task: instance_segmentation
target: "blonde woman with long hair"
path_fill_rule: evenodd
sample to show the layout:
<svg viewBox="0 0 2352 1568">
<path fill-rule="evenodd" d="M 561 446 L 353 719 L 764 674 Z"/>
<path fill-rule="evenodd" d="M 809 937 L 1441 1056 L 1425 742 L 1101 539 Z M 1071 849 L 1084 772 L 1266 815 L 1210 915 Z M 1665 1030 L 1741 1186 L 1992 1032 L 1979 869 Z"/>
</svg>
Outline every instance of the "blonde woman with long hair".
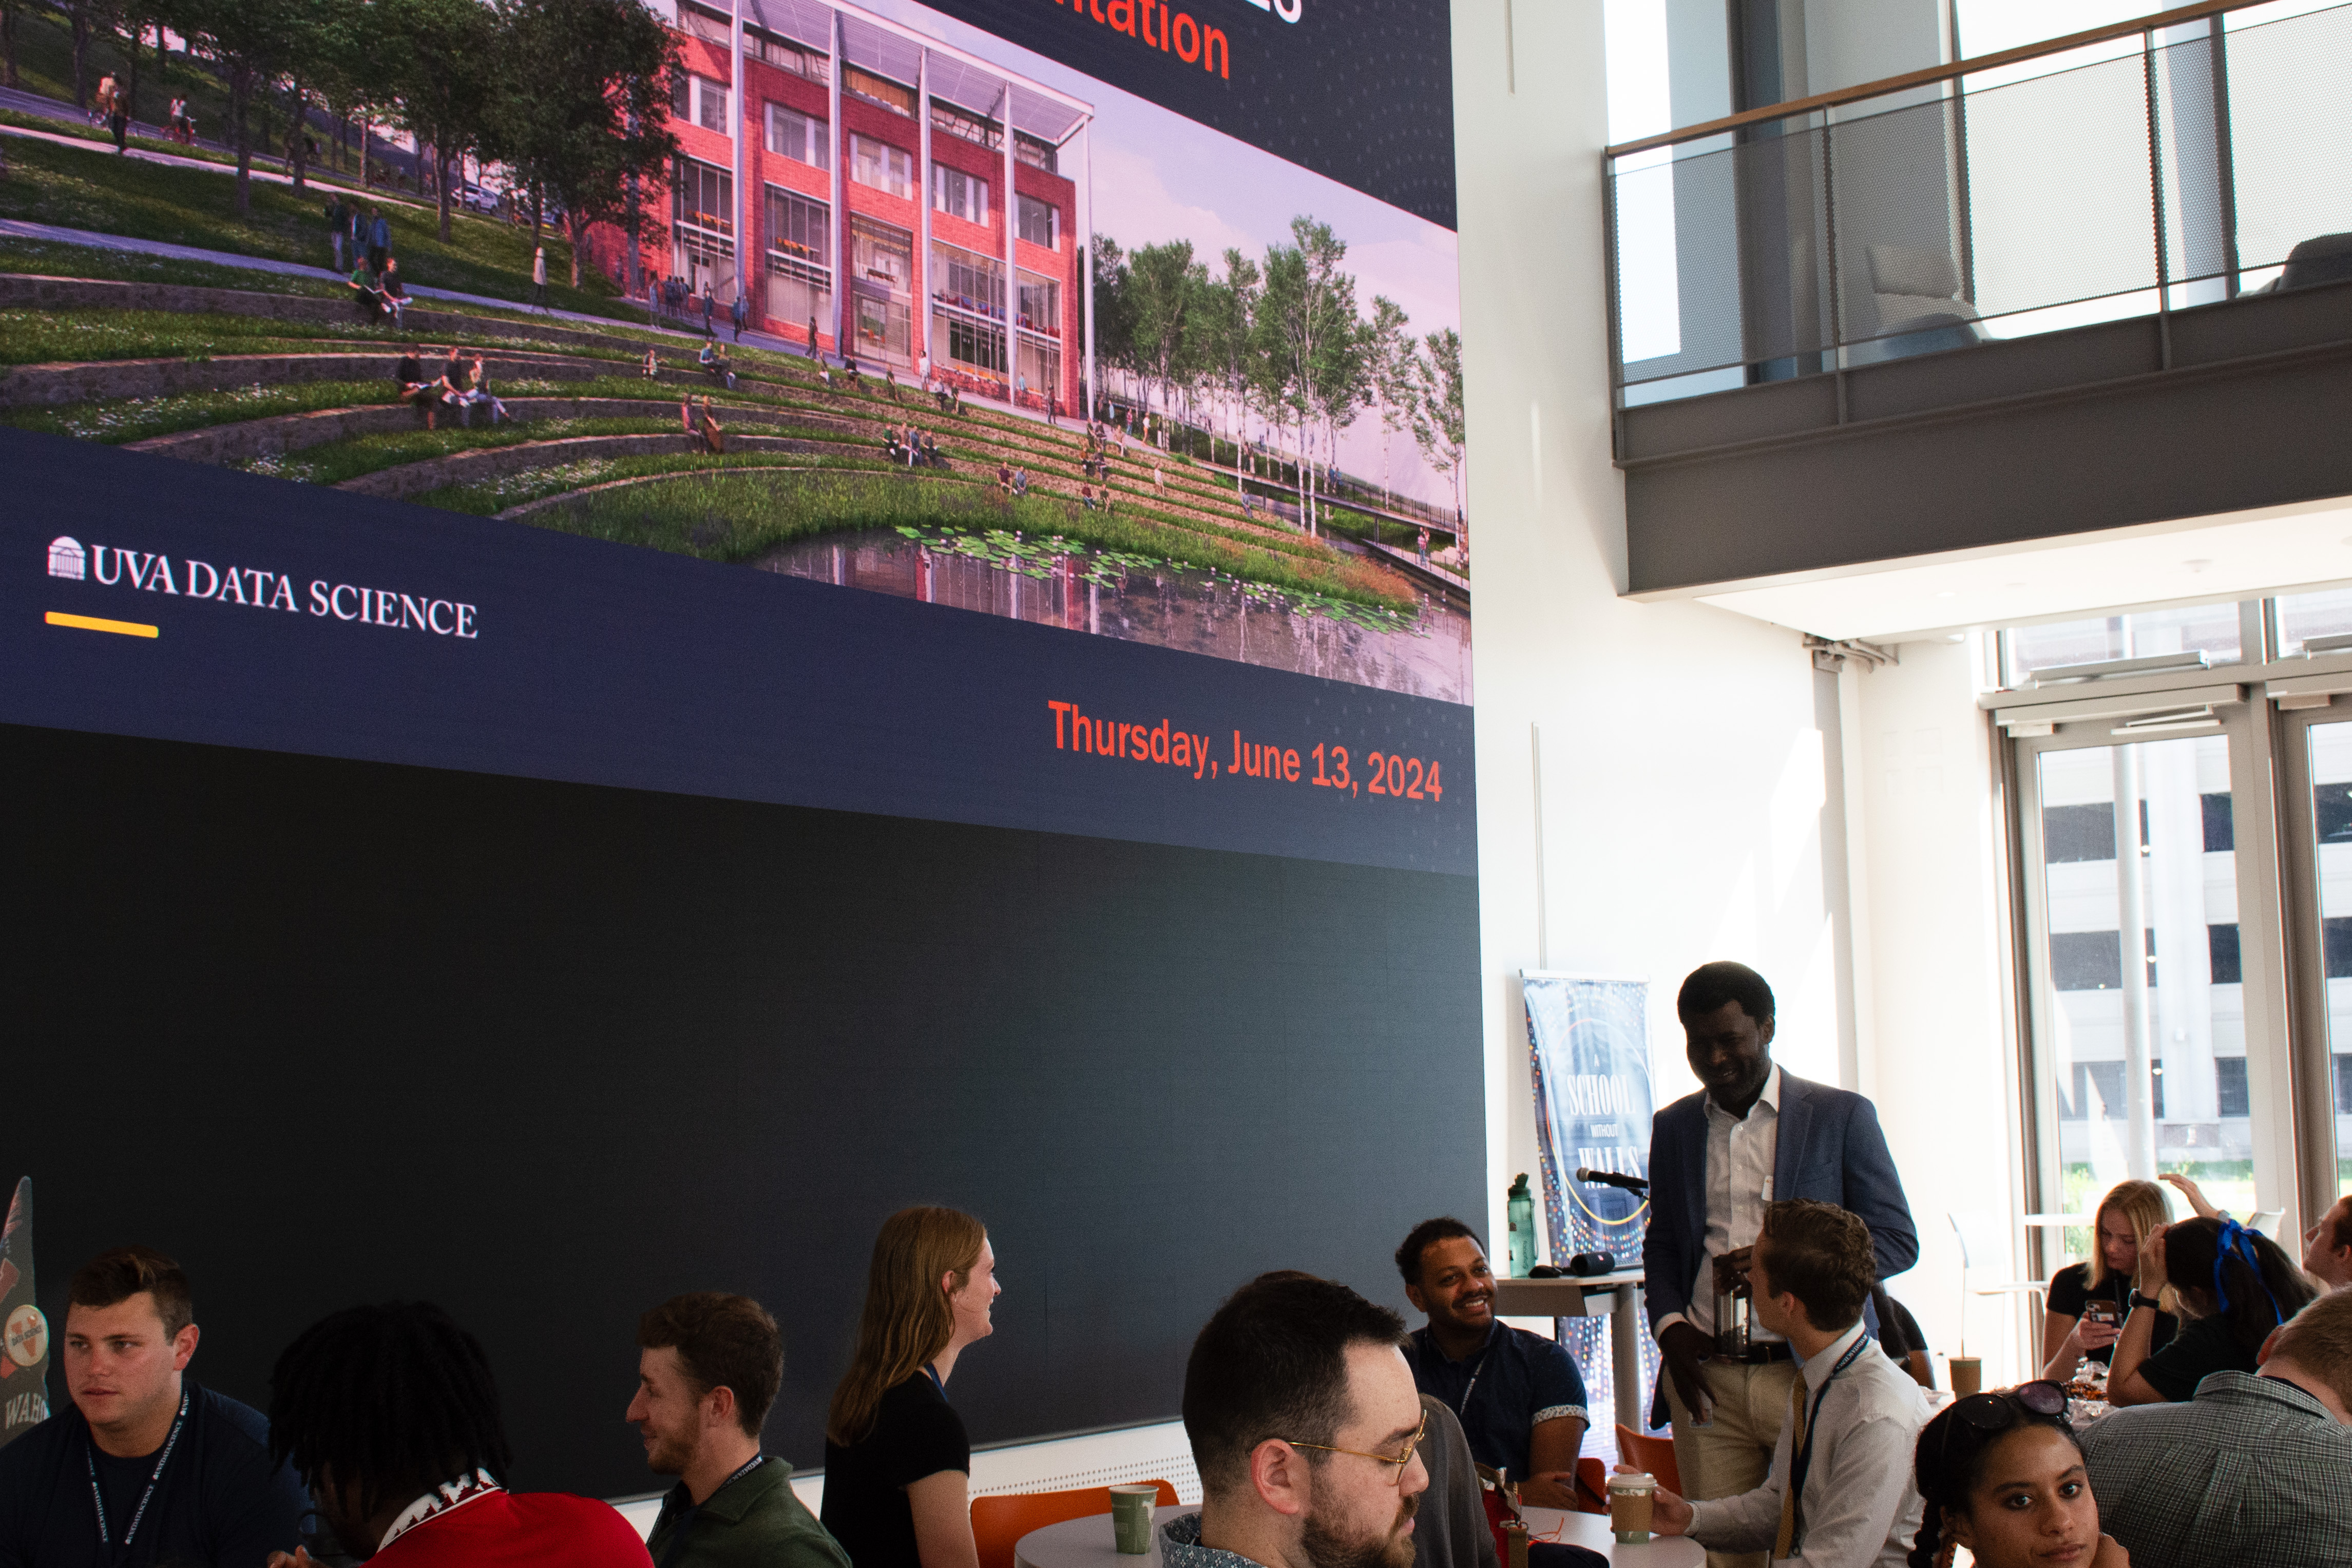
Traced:
<svg viewBox="0 0 2352 1568">
<path fill-rule="evenodd" d="M 994 1278 L 995 1258 L 981 1221 L 953 1209 L 926 1206 L 902 1210 L 887 1220 L 876 1242 L 852 1364 L 835 1391 L 828 1414 L 823 1522 L 856 1568 L 978 1568 L 968 1500 L 970 1444 L 963 1424 L 946 1398 L 945 1386 L 963 1349 L 992 1332 L 991 1308 L 1001 1289 Z"/>
<path fill-rule="evenodd" d="M 2143 1246 L 2169 1218 L 2163 1190 L 2151 1181 L 2128 1180 L 2116 1185 L 2102 1199 L 2095 1217 L 2095 1244 L 2089 1260 L 2059 1269 L 2050 1281 L 2043 1340 L 2049 1357 L 2042 1373 L 2044 1379 L 2063 1384 L 2070 1381 L 2085 1360 L 2108 1364 L 2129 1310 L 2129 1300 Z M 2154 1314 L 2151 1352 L 2169 1342 L 2179 1327 L 2177 1317 L 2168 1310 Z"/>
</svg>

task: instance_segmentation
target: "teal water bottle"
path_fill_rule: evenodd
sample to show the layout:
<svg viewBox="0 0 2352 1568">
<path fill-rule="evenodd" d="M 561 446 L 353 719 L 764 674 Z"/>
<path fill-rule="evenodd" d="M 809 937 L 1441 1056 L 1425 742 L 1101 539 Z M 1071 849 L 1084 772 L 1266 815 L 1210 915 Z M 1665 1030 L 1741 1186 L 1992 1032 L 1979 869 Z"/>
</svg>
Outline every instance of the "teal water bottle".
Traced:
<svg viewBox="0 0 2352 1568">
<path fill-rule="evenodd" d="M 1536 1241 L 1532 1197 L 1528 1186 L 1528 1174 L 1519 1173 L 1506 1196 L 1508 1234 L 1507 1268 L 1509 1278 L 1528 1278 L 1536 1259 Z"/>
</svg>

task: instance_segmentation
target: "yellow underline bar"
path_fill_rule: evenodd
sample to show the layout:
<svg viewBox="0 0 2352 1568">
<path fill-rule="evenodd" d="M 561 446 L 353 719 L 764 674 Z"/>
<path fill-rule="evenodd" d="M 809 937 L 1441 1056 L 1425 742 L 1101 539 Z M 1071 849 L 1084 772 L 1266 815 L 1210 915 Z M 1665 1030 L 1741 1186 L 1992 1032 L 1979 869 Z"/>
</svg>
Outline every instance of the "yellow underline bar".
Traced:
<svg viewBox="0 0 2352 1568">
<path fill-rule="evenodd" d="M 158 626 L 74 615 L 51 611 L 45 614 L 45 620 L 47 625 L 155 639 L 160 635 Z"/>
</svg>

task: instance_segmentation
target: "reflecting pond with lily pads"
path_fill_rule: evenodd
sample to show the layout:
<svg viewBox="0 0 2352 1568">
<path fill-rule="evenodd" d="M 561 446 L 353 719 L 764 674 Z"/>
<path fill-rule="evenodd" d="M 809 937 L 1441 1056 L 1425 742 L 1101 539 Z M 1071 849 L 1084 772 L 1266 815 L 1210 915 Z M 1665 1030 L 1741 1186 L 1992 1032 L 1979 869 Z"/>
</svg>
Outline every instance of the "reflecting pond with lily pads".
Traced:
<svg viewBox="0 0 2352 1568">
<path fill-rule="evenodd" d="M 1006 531 L 971 532 L 903 526 L 793 541 L 758 558 L 756 566 L 782 574 L 1466 705 L 1472 699 L 1470 617 L 1460 600 L 1431 594 L 1412 615 L 1316 595 L 1269 588 L 1219 573 L 1051 539 L 1029 539 Z"/>
</svg>

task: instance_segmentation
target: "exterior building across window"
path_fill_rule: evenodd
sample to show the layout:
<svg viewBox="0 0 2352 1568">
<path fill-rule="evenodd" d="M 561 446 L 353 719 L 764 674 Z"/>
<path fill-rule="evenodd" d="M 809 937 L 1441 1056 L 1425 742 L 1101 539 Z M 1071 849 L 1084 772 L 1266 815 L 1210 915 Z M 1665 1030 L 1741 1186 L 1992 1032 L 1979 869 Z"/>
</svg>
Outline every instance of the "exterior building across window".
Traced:
<svg viewBox="0 0 2352 1568">
<path fill-rule="evenodd" d="M 897 147 L 854 133 L 850 137 L 852 177 L 860 184 L 903 198 L 913 198 L 912 154 Z"/>
</svg>

